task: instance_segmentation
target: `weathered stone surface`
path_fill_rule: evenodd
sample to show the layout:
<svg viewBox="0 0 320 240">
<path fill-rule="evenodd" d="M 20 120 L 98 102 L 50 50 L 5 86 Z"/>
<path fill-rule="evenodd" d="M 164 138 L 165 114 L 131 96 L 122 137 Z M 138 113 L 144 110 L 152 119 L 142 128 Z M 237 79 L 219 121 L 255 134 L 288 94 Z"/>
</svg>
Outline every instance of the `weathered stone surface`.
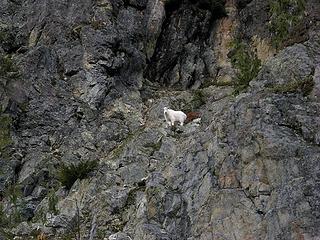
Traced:
<svg viewBox="0 0 320 240">
<path fill-rule="evenodd" d="M 314 22 L 307 25 L 302 37 L 296 44 L 285 43 L 281 52 L 270 46 L 268 1 L 226 1 L 226 16 L 211 15 L 204 1 L 178 1 L 172 4 L 168 1 L 150 0 L 44 1 L 4 1 L 0 8 L 0 39 L 0 57 L 9 55 L 15 64 L 0 76 L 0 113 L 13 118 L 10 124 L 10 144 L 0 151 L 0 230 L 0 239 L 10 232 L 18 239 L 27 239 L 42 232 L 50 239 L 76 238 L 80 235 L 82 239 L 134 240 L 289 239 L 318 239 L 320 235 L 320 201 L 319 170 L 320 143 L 319 66 L 320 62 L 319 3 L 314 0 L 307 1 L 305 20 Z M 233 84 L 237 79 L 229 55 L 233 39 L 239 36 L 255 50 L 262 63 L 258 76 L 251 81 L 246 92 L 235 95 Z M 99 165 L 83 179 L 77 179 L 69 190 L 61 185 L 61 166 L 95 160 Z M 190 123 L 180 127 L 166 128 L 163 116 L 164 106 L 201 113 L 201 124 Z"/>
</svg>

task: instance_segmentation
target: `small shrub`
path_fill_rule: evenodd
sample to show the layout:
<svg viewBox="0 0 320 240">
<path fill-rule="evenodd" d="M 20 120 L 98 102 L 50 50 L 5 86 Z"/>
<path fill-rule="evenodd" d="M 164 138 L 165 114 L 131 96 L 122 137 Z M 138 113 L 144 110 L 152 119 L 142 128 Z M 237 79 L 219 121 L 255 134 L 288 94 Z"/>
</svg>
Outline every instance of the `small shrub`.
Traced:
<svg viewBox="0 0 320 240">
<path fill-rule="evenodd" d="M 51 189 L 48 194 L 48 203 L 49 211 L 56 215 L 58 214 L 58 210 L 57 210 L 56 206 L 58 202 L 58 198 L 55 193 L 54 189 Z"/>
<path fill-rule="evenodd" d="M 302 80 L 295 80 L 289 83 L 276 85 L 271 87 L 268 87 L 268 89 L 275 93 L 287 93 L 300 92 L 305 96 L 309 95 L 312 90 L 313 90 L 314 82 L 312 75 Z"/>
<path fill-rule="evenodd" d="M 0 29 L 0 42 L 5 42 L 6 41 L 8 37 L 7 38 L 7 33 L 2 29 Z"/>
<path fill-rule="evenodd" d="M 5 240 L 9 239 L 12 240 L 10 239 L 14 239 L 14 235 L 15 234 L 11 233 L 10 229 L 0 228 L 0 234 L 2 238 L 0 239 L 7 239 Z"/>
<path fill-rule="evenodd" d="M 244 90 L 249 86 L 249 82 L 255 78 L 260 70 L 261 62 L 257 57 L 255 53 L 251 51 L 247 45 L 242 42 L 238 40 L 237 40 L 232 44 L 233 46 L 233 53 L 231 57 L 231 61 L 234 68 L 238 69 L 237 76 L 237 80 L 235 84 L 235 87 L 234 94 L 237 94 Z"/>
<path fill-rule="evenodd" d="M 70 31 L 68 36 L 71 40 L 75 40 L 80 39 L 81 35 L 81 33 L 83 26 L 81 23 L 80 25 L 78 25 L 71 29 L 71 31 Z"/>
<path fill-rule="evenodd" d="M 17 29 L 16 27 L 12 25 L 0 24 L 0 46 L 5 52 L 10 53 L 15 52 L 19 47 L 19 43 L 16 41 Z"/>
<path fill-rule="evenodd" d="M 0 203 L 0 228 L 2 228 L 8 226 L 9 222 L 9 221 L 4 211 L 4 207 L 2 203 Z"/>
<path fill-rule="evenodd" d="M 105 27 L 105 23 L 103 21 L 93 20 L 92 19 L 91 24 L 92 28 L 95 30 L 101 30 Z"/>
<path fill-rule="evenodd" d="M 59 173 L 59 180 L 62 184 L 64 186 L 68 189 L 71 189 L 72 186 L 77 179 L 82 179 L 87 178 L 89 173 L 95 169 L 97 167 L 98 163 L 97 161 L 88 161 L 86 162 L 81 162 L 78 164 L 72 164 L 68 166 L 66 165 L 62 165 L 62 166 Z"/>
<path fill-rule="evenodd" d="M 124 151 L 126 147 L 133 139 L 137 137 L 143 132 L 143 128 L 139 128 L 133 132 L 129 133 L 126 138 L 121 141 L 118 146 L 113 149 L 111 154 L 113 158 L 117 158 L 121 156 L 121 155 Z"/>
<path fill-rule="evenodd" d="M 2 152 L 6 147 L 12 143 L 11 134 L 10 135 L 10 130 L 12 123 L 12 119 L 9 115 L 5 114 L 2 114 L 1 116 L 1 110 L 0 113 L 0 152 Z"/>
<path fill-rule="evenodd" d="M 272 38 L 272 40 L 274 47 L 279 48 L 283 41 L 287 39 L 291 31 L 293 30 L 294 26 L 298 24 L 302 20 L 305 9 L 305 0 L 270 0 L 270 29 L 274 35 Z"/>
<path fill-rule="evenodd" d="M 152 150 L 151 152 L 147 151 L 147 154 L 148 152 L 150 156 L 154 154 L 155 152 L 159 151 L 162 145 L 162 138 L 161 138 L 156 142 L 152 143 L 148 143 L 143 146 L 146 148 L 148 148 Z"/>
<path fill-rule="evenodd" d="M 192 110 L 196 110 L 197 109 L 206 103 L 207 98 L 206 97 L 201 90 L 200 91 L 199 89 L 194 91 L 193 96 L 191 103 L 192 106 Z"/>
<path fill-rule="evenodd" d="M 14 63 L 11 56 L 7 55 L 5 56 L 0 56 L 0 76 L 7 78 L 14 78 L 19 76 L 19 72 L 17 67 Z"/>
<path fill-rule="evenodd" d="M 201 89 L 197 89 L 197 90 L 192 91 L 192 97 L 190 101 L 186 101 L 186 103 L 183 103 L 182 106 L 182 111 L 187 112 L 185 113 L 190 112 L 197 111 L 199 108 L 207 102 L 207 98 Z"/>
<path fill-rule="evenodd" d="M 9 200 L 12 205 L 12 207 L 8 218 L 10 226 L 14 226 L 22 221 L 22 216 L 20 211 L 23 206 L 24 202 L 22 200 L 22 193 L 21 186 L 16 184 L 12 184 L 14 185 L 11 185 L 6 189 L 5 196 L 7 196 Z"/>
</svg>

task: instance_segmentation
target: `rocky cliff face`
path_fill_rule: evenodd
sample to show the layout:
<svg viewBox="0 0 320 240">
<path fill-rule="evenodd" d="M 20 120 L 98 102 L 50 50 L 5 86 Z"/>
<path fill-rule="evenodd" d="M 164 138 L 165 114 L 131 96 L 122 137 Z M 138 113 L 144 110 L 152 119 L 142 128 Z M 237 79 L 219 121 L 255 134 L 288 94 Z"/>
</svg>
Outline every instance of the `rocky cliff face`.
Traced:
<svg viewBox="0 0 320 240">
<path fill-rule="evenodd" d="M 72 1 L 56 0 L 35 1 L 3 0 L 0 10 L 0 239 L 78 239 L 141 240 L 282 239 L 320 239 L 320 3 L 316 0 L 281 1 L 243 0 L 212 1 L 172 0 L 85 0 Z M 187 111 L 201 111 L 202 124 L 190 123 L 182 127 L 166 128 L 162 112 L 164 106 Z"/>
</svg>

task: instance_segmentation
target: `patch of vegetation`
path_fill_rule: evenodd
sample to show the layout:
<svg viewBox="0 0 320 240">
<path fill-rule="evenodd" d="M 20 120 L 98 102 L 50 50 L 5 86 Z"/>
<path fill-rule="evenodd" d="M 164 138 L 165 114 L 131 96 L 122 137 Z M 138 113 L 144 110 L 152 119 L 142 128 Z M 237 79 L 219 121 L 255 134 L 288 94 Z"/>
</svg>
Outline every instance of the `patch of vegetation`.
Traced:
<svg viewBox="0 0 320 240">
<path fill-rule="evenodd" d="M 154 154 L 156 152 L 160 150 L 162 143 L 162 137 L 156 142 L 152 143 L 148 143 L 144 145 L 145 148 L 149 148 L 153 150 L 149 153 L 150 156 Z"/>
<path fill-rule="evenodd" d="M 0 203 L 0 228 L 4 228 L 4 227 L 8 226 L 9 222 L 9 220 L 6 215 L 4 211 L 4 207 L 2 203 Z"/>
<path fill-rule="evenodd" d="M 48 194 L 48 203 L 49 211 L 56 215 L 59 213 L 59 212 L 56 207 L 58 202 L 58 198 L 55 193 L 55 190 L 53 189 L 51 189 Z"/>
<path fill-rule="evenodd" d="M 121 217 L 120 215 L 119 218 L 115 218 L 107 221 L 106 224 L 109 227 L 107 228 L 113 232 L 119 232 L 123 231 L 123 230 L 125 226 L 126 222 L 125 223 Z"/>
<path fill-rule="evenodd" d="M 7 239 L 9 240 L 14 239 L 14 234 L 11 233 L 10 229 L 5 229 L 5 227 L 1 228 L 3 227 L 0 227 L 0 232 L 1 236 L 5 237 L 3 239 L 7 240 Z M 7 225 L 6 227 L 8 227 Z"/>
<path fill-rule="evenodd" d="M 0 153 L 9 145 L 12 143 L 11 134 L 10 135 L 10 130 L 12 123 L 12 118 L 7 114 L 1 114 L 1 108 L 0 110 Z"/>
<path fill-rule="evenodd" d="M 12 228 L 22 221 L 21 208 L 22 210 L 24 202 L 22 199 L 22 193 L 21 186 L 16 184 L 11 184 L 13 185 L 8 186 L 4 194 L 4 195 L 9 202 L 10 204 L 8 209 L 6 210 L 7 214 L 6 214 L 4 210 L 4 206 L 0 203 L 0 230 L 2 226 L 9 228 Z"/>
<path fill-rule="evenodd" d="M 186 103 L 182 110 L 185 112 L 195 111 L 199 109 L 201 106 L 205 104 L 207 100 L 207 96 L 205 96 L 205 95 L 201 89 L 197 89 L 192 92 L 192 97 L 191 101 Z"/>
<path fill-rule="evenodd" d="M 36 211 L 34 217 L 32 218 L 32 222 L 35 223 L 41 222 L 41 223 L 45 224 L 46 222 L 46 214 L 47 210 L 46 212 L 42 207 L 41 209 Z"/>
<path fill-rule="evenodd" d="M 105 237 L 107 234 L 108 230 L 99 228 L 97 228 L 96 231 L 96 235 L 97 239 L 105 239 Z"/>
<path fill-rule="evenodd" d="M 207 99 L 207 98 L 204 94 L 202 90 L 198 89 L 193 92 L 193 94 L 192 101 L 191 101 L 193 109 L 197 109 L 206 103 Z"/>
<path fill-rule="evenodd" d="M 121 141 L 121 142 L 116 148 L 112 150 L 112 155 L 114 158 L 118 158 L 122 154 L 124 150 L 126 145 L 133 139 L 135 138 L 133 137 L 138 137 L 143 131 L 143 129 L 141 128 L 139 129 L 138 129 L 132 133 L 129 133 L 125 139 Z"/>
<path fill-rule="evenodd" d="M 4 51 L 8 53 L 12 53 L 16 51 L 20 46 L 15 39 L 17 31 L 16 27 L 12 25 L 8 25 L 5 23 L 1 23 L 0 21 L 0 45 Z"/>
<path fill-rule="evenodd" d="M 7 32 L 2 29 L 0 31 L 0 42 L 5 42 L 6 41 L 8 37 Z"/>
<path fill-rule="evenodd" d="M 231 62 L 234 68 L 238 69 L 237 76 L 237 80 L 235 84 L 235 87 L 234 94 L 238 94 L 243 91 L 246 90 L 249 85 L 250 81 L 254 79 L 257 76 L 261 66 L 261 62 L 253 51 L 244 43 L 239 40 L 235 40 L 232 45 L 233 50 L 232 51 Z"/>
<path fill-rule="evenodd" d="M 291 82 L 285 84 L 281 84 L 270 87 L 268 87 L 269 90 L 275 93 L 289 93 L 300 92 L 305 96 L 309 95 L 313 89 L 314 83 L 313 77 L 311 76 L 309 76 L 302 80 L 295 80 Z"/>
<path fill-rule="evenodd" d="M 94 160 L 92 161 L 88 161 L 84 162 L 82 161 L 78 164 L 62 165 L 60 169 L 59 176 L 59 180 L 62 184 L 64 186 L 69 190 L 70 190 L 72 186 L 77 179 L 83 179 L 87 178 L 89 173 L 96 169 L 97 165 L 98 167 L 98 162 Z"/>
<path fill-rule="evenodd" d="M 145 145 L 144 147 L 151 148 L 155 151 L 159 151 L 161 147 L 162 143 L 162 137 L 160 140 L 155 143 L 150 143 Z"/>
<path fill-rule="evenodd" d="M 90 23 L 93 29 L 98 30 L 100 30 L 104 28 L 105 27 L 105 23 L 102 21 L 94 20 L 93 19 Z"/>
<path fill-rule="evenodd" d="M 137 192 L 141 191 L 145 191 L 146 187 L 144 186 L 139 186 L 137 187 L 136 187 L 130 190 L 125 204 L 123 208 L 124 208 L 124 210 L 129 208 L 130 206 L 135 204 L 136 198 L 136 196 Z"/>
<path fill-rule="evenodd" d="M 10 55 L 6 55 L 4 56 L 0 56 L 0 76 L 7 78 L 15 78 L 19 76 L 19 72 L 17 67 L 14 63 L 12 58 Z"/>
<path fill-rule="evenodd" d="M 274 47 L 279 48 L 283 41 L 287 39 L 290 33 L 299 22 L 303 19 L 303 15 L 305 10 L 305 4 L 306 6 L 305 0 L 270 0 L 270 29 L 274 35 L 272 40 Z"/>
<path fill-rule="evenodd" d="M 218 87 L 224 87 L 233 86 L 233 83 L 231 82 L 216 82 L 214 85 Z"/>
<path fill-rule="evenodd" d="M 112 156 L 113 154 L 114 158 L 116 158 L 120 157 L 120 156 L 123 152 L 125 148 L 126 145 L 134 138 L 134 134 L 130 134 L 113 150 L 112 151 Z"/>
<path fill-rule="evenodd" d="M 71 29 L 71 30 L 68 35 L 68 36 L 71 40 L 75 40 L 80 39 L 81 35 L 82 27 L 83 29 L 83 24 L 79 24 L 81 25 L 78 25 Z"/>
</svg>

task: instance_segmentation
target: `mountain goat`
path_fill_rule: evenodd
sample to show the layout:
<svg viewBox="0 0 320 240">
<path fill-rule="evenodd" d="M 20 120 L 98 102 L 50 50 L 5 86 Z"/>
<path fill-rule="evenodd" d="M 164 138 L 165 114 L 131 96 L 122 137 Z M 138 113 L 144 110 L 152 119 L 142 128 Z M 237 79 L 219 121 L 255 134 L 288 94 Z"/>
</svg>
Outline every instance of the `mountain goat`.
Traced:
<svg viewBox="0 0 320 240">
<path fill-rule="evenodd" d="M 187 116 L 184 112 L 180 111 L 174 111 L 176 110 L 169 109 L 166 107 L 164 107 L 164 116 L 168 126 L 174 126 L 175 121 L 180 123 L 180 126 L 183 126 L 184 121 L 186 120 Z"/>
</svg>

